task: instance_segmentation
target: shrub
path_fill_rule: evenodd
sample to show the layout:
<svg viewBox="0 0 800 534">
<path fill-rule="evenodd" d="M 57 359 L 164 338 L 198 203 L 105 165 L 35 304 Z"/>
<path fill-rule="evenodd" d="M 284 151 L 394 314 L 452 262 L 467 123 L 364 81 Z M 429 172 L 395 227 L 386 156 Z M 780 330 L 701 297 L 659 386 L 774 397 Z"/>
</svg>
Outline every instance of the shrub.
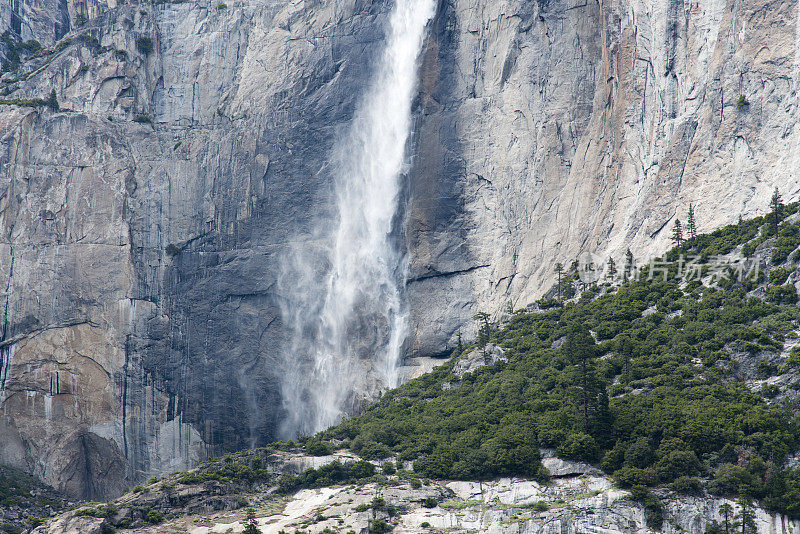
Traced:
<svg viewBox="0 0 800 534">
<path fill-rule="evenodd" d="M 791 284 L 786 285 L 769 287 L 766 294 L 766 301 L 779 304 L 794 304 L 798 301 L 798 297 L 795 286 Z"/>
<path fill-rule="evenodd" d="M 639 438 L 628 446 L 625 450 L 624 456 L 625 460 L 625 465 L 630 467 L 643 468 L 651 464 L 654 458 L 653 453 L 653 447 L 649 439 L 645 438 Z"/>
<path fill-rule="evenodd" d="M 26 523 L 32 528 L 35 528 L 45 523 L 44 519 L 35 516 L 31 516 L 26 519 Z"/>
<path fill-rule="evenodd" d="M 643 505 L 645 510 L 645 517 L 647 525 L 653 529 L 660 530 L 663 523 L 663 506 L 660 500 L 647 488 L 643 486 L 634 486 L 631 490 L 632 497 Z"/>
<path fill-rule="evenodd" d="M 700 469 L 700 462 L 693 451 L 672 451 L 656 463 L 656 470 L 660 480 L 664 482 L 670 482 L 679 477 L 689 476 L 697 474 Z"/>
<path fill-rule="evenodd" d="M 308 455 L 315 456 L 327 456 L 333 453 L 332 448 L 329 442 L 321 440 L 311 440 L 306 443 L 305 448 Z"/>
<path fill-rule="evenodd" d="M 143 520 L 152 525 L 159 524 L 164 521 L 164 516 L 160 511 L 154 510 L 148 508 L 143 511 Z"/>
<path fill-rule="evenodd" d="M 374 465 L 366 461 L 361 461 L 342 463 L 337 460 L 317 469 L 310 468 L 298 476 L 292 476 L 288 474 L 283 475 L 279 482 L 279 491 L 283 493 L 289 493 L 302 488 L 308 488 L 321 487 L 339 484 L 357 483 L 376 474 Z"/>
<path fill-rule="evenodd" d="M 381 460 L 391 456 L 392 452 L 385 444 L 369 441 L 362 446 L 359 452 L 361 457 L 367 460 Z"/>
<path fill-rule="evenodd" d="M 436 498 L 432 497 L 426 497 L 422 502 L 422 506 L 426 508 L 434 508 L 438 506 L 438 501 Z"/>
<path fill-rule="evenodd" d="M 791 273 L 792 272 L 784 268 L 778 268 L 770 271 L 769 276 L 770 282 L 774 285 L 783 285 L 786 281 Z"/>
<path fill-rule="evenodd" d="M 779 371 L 776 365 L 769 362 L 769 361 L 763 359 L 759 361 L 756 367 L 756 372 L 760 378 L 767 378 L 775 375 Z"/>
<path fill-rule="evenodd" d="M 598 451 L 597 443 L 591 435 L 584 433 L 573 433 L 568 435 L 566 439 L 557 449 L 558 455 L 564 458 L 574 460 L 591 462 L 597 459 Z"/>
<path fill-rule="evenodd" d="M 788 358 L 786 362 L 786 366 L 790 369 L 800 370 L 800 346 L 796 346 L 791 349 Z"/>
<path fill-rule="evenodd" d="M 762 385 L 761 391 L 761 395 L 767 398 L 773 398 L 780 394 L 780 387 L 775 384 L 766 384 L 766 383 Z"/>
<path fill-rule="evenodd" d="M 658 477 L 653 469 L 645 469 L 626 467 L 616 470 L 613 475 L 615 480 L 621 487 L 626 488 L 637 486 L 655 486 L 658 482 Z"/>
<path fill-rule="evenodd" d="M 396 468 L 394 463 L 390 462 L 384 462 L 382 465 L 382 472 L 387 475 L 392 475 L 396 473 Z"/>
<path fill-rule="evenodd" d="M 540 501 L 535 502 L 532 507 L 533 510 L 539 512 L 543 512 L 549 510 L 549 505 L 545 502 L 540 500 Z"/>
<path fill-rule="evenodd" d="M 74 512 L 74 516 L 89 516 L 99 518 L 108 518 L 117 513 L 117 507 L 112 503 L 107 503 L 109 504 L 100 505 L 96 507 L 85 508 L 79 509 Z M 144 488 L 141 486 L 137 486 L 134 490 L 135 492 L 137 488 Z"/>
<path fill-rule="evenodd" d="M 703 491 L 703 487 L 701 482 L 698 478 L 681 476 L 677 478 L 672 482 L 671 487 L 675 492 L 688 495 L 702 495 Z"/>
<path fill-rule="evenodd" d="M 154 49 L 154 44 L 152 38 L 145 36 L 141 36 L 137 38 L 135 42 L 137 50 L 144 55 L 149 55 Z"/>
<path fill-rule="evenodd" d="M 741 490 L 754 487 L 756 485 L 756 481 L 752 475 L 744 468 L 737 465 L 729 464 L 723 464 L 717 470 L 714 478 L 710 484 L 709 489 L 712 493 L 725 496 L 733 496 L 738 495 Z"/>
<path fill-rule="evenodd" d="M 393 529 L 392 525 L 391 525 L 383 519 L 372 519 L 369 524 L 369 534 L 383 534 L 389 532 Z"/>
</svg>

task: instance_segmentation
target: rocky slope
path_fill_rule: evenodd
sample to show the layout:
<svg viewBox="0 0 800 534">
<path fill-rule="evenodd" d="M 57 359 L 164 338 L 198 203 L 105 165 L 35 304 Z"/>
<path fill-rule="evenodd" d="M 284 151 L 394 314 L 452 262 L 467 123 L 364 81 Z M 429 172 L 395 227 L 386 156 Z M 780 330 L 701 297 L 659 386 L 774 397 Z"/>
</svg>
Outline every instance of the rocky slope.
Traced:
<svg viewBox="0 0 800 534">
<path fill-rule="evenodd" d="M 37 534 L 92 534 L 104 532 L 103 525 L 119 525 L 122 532 L 211 534 L 242 532 L 248 523 L 245 507 L 252 507 L 255 524 L 266 534 L 285 532 L 325 533 L 336 532 L 370 532 L 426 533 L 431 532 L 549 533 L 570 534 L 583 532 L 646 533 L 655 532 L 646 525 L 645 509 L 625 491 L 613 488 L 610 481 L 591 467 L 550 457 L 542 461 L 556 477 L 548 485 L 516 478 L 484 482 L 420 481 L 404 471 L 390 475 L 376 475 L 371 481 L 303 490 L 288 496 L 274 493 L 275 487 L 269 481 L 249 489 L 231 482 L 199 484 L 174 476 L 140 488 L 105 506 L 80 508 L 62 515 L 33 531 Z M 721 518 L 717 510 L 726 499 L 686 497 L 665 492 L 662 496 L 665 504 L 663 533 L 703 534 L 710 521 Z M 233 464 L 263 461 L 276 475 L 314 466 L 319 467 L 336 460 L 347 462 L 357 460 L 349 454 L 313 458 L 291 453 L 265 454 L 259 450 L 228 461 Z M 800 523 L 756 509 L 754 514 L 758 532 L 774 534 L 798 534 Z"/>
<path fill-rule="evenodd" d="M 20 67 L 0 78 L 6 104 L 56 94 L 61 111 L 22 101 L 0 106 L 0 462 L 22 467 L 72 495 L 103 499 L 152 474 L 188 467 L 209 453 L 252 446 L 274 439 L 282 413 L 279 384 L 286 331 L 281 325 L 279 257 L 318 219 L 331 211 L 331 190 L 323 172 L 327 153 L 370 75 L 391 2 L 354 0 L 130 3 L 16 0 L 0 4 L 0 29 L 45 46 L 44 52 L 23 52 Z M 408 354 L 436 355 L 455 345 L 456 333 L 474 334 L 471 318 L 476 310 L 498 311 L 511 299 L 518 308 L 539 296 L 555 261 L 569 261 L 581 250 L 620 253 L 630 246 L 639 258 L 666 247 L 671 221 L 694 202 L 701 230 L 765 210 L 774 185 L 790 200 L 800 195 L 800 133 L 797 91 L 800 80 L 800 28 L 797 3 L 782 0 L 616 1 L 442 0 L 424 50 L 406 211 L 411 263 L 407 293 L 413 324 Z M 7 63 L 14 56 L 5 44 L 0 53 Z"/>
<path fill-rule="evenodd" d="M 0 465 L 0 531 L 11 532 L 17 529 L 30 529 L 44 522 L 44 518 L 52 517 L 64 509 L 67 504 L 63 497 L 31 476 L 20 471 Z"/>
</svg>

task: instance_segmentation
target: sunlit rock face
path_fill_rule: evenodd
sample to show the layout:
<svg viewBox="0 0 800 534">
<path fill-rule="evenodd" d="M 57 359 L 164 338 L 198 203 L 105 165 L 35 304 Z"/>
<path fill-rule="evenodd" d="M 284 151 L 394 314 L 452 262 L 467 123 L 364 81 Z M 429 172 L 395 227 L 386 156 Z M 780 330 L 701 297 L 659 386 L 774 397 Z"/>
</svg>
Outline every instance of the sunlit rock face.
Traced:
<svg viewBox="0 0 800 534">
<path fill-rule="evenodd" d="M 92 20 L 60 51 L 45 58 L 43 70 L 13 85 L 7 98 L 46 96 L 55 88 L 61 108 L 0 107 L 0 256 L 2 376 L 0 461 L 26 468 L 64 490 L 98 499 L 157 472 L 172 471 L 192 464 L 207 454 L 248 447 L 275 439 L 283 413 L 280 391 L 288 333 L 281 321 L 282 290 L 277 286 L 281 254 L 309 234 L 310 222 L 333 213 L 331 185 L 321 173 L 339 130 L 348 122 L 372 68 L 390 4 L 351 2 L 305 4 L 255 2 L 224 7 L 191 3 L 126 5 Z"/>
<path fill-rule="evenodd" d="M 766 213 L 773 187 L 779 187 L 785 200 L 800 197 L 800 99 L 800 28 L 797 2 L 760 0 L 642 1 L 502 0 L 497 2 L 443 1 L 422 66 L 419 121 L 415 133 L 418 144 L 412 179 L 410 234 L 413 252 L 409 295 L 415 347 L 430 354 L 455 345 L 454 332 L 474 333 L 464 326 L 476 310 L 498 312 L 511 301 L 515 308 L 524 307 L 551 285 L 556 261 L 568 265 L 582 252 L 590 251 L 622 261 L 629 247 L 639 261 L 667 249 L 675 217 L 685 222 L 689 205 L 694 204 L 699 231 L 708 231 L 746 216 Z"/>
<path fill-rule="evenodd" d="M 281 278 L 289 251 L 318 236 L 319 221 L 337 222 L 337 197 L 330 171 L 331 153 L 345 134 L 380 62 L 394 1 L 376 0 L 128 3 L 0 0 L 0 26 L 49 47 L 68 35 L 72 40 L 2 76 L 1 98 L 46 98 L 54 88 L 62 110 L 0 105 L 0 461 L 24 468 L 75 495 L 101 499 L 153 474 L 189 466 L 207 454 L 257 445 L 276 438 L 286 417 L 284 379 L 295 360 L 284 307 L 298 290 Z M 474 312 L 524 306 L 543 293 L 556 261 L 568 263 L 582 250 L 622 255 L 628 246 L 639 259 L 667 247 L 671 223 L 694 203 L 700 231 L 765 211 L 774 185 L 791 201 L 800 194 L 799 27 L 796 1 L 611 2 L 442 0 L 426 30 L 412 110 L 411 137 L 393 233 L 408 257 L 407 284 L 399 290 L 409 320 L 403 355 L 437 356 L 453 346 L 458 332 L 470 339 Z M 349 398 L 348 409 L 355 410 L 376 392 L 370 387 Z M 370 356 L 342 381 L 375 371 Z M 374 321 L 355 323 L 374 330 Z M 320 273 L 329 267 L 321 254 Z"/>
</svg>

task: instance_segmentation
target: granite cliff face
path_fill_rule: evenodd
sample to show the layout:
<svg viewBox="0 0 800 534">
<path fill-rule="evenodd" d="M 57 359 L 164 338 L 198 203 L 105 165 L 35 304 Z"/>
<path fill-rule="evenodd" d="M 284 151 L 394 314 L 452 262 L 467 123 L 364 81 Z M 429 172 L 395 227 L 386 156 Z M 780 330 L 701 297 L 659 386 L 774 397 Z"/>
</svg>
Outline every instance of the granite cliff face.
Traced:
<svg viewBox="0 0 800 534">
<path fill-rule="evenodd" d="M 333 214 L 333 191 L 322 170 L 374 67 L 392 1 L 353 0 L 133 3 L 6 0 L 0 4 L 0 29 L 45 46 L 0 79 L 2 99 L 45 98 L 54 90 L 61 108 L 0 105 L 0 461 L 24 468 L 70 494 L 103 499 L 152 474 L 186 468 L 205 455 L 257 445 L 273 439 L 283 418 L 280 385 L 288 336 L 279 311 L 289 289 L 279 284 L 279 258 L 319 220 Z M 800 195 L 800 31 L 798 3 L 784 0 L 614 1 L 441 0 L 423 51 L 405 206 L 410 267 L 406 291 L 412 326 L 407 355 L 436 355 L 452 347 L 458 330 L 470 337 L 474 311 L 525 305 L 543 292 L 556 261 L 568 262 L 584 250 L 621 254 L 629 246 L 640 259 L 667 246 L 670 223 L 694 202 L 701 231 L 765 210 L 774 185 L 792 201 Z M 0 60 L 14 55 L 4 43 Z"/>
<path fill-rule="evenodd" d="M 800 195 L 800 100 L 800 30 L 798 3 L 777 1 L 510 1 L 478 3 L 468 0 L 443 3 L 423 65 L 420 121 L 416 132 L 418 144 L 412 183 L 411 237 L 413 269 L 409 293 L 416 326 L 415 347 L 432 353 L 479 308 L 494 313 L 509 301 L 522 308 L 550 286 L 555 262 L 567 264 L 587 250 L 621 262 L 628 247 L 640 262 L 668 247 L 674 218 L 685 221 L 689 203 L 695 204 L 699 231 L 707 231 L 745 216 L 766 212 L 773 187 L 778 186 L 786 199 Z"/>
</svg>

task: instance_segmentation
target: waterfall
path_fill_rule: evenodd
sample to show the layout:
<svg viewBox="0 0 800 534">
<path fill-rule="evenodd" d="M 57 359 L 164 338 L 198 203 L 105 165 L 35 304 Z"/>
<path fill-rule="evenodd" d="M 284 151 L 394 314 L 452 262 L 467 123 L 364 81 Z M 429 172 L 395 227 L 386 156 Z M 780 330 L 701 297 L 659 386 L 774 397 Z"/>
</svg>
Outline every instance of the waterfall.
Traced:
<svg viewBox="0 0 800 534">
<path fill-rule="evenodd" d="M 296 247 L 284 263 L 279 285 L 286 296 L 282 311 L 283 323 L 292 330 L 292 338 L 284 355 L 282 394 L 286 417 L 281 430 L 284 437 L 310 434 L 335 424 L 364 397 L 397 384 L 397 366 L 407 331 L 407 314 L 402 294 L 406 261 L 402 239 L 398 237 L 401 179 L 407 168 L 406 151 L 411 129 L 411 105 L 417 89 L 417 64 L 427 26 L 435 12 L 435 0 L 397 0 L 390 17 L 386 43 L 372 79 L 357 107 L 346 134 L 334 149 L 329 161 L 334 180 L 337 220 L 320 222 L 321 237 Z"/>
</svg>

